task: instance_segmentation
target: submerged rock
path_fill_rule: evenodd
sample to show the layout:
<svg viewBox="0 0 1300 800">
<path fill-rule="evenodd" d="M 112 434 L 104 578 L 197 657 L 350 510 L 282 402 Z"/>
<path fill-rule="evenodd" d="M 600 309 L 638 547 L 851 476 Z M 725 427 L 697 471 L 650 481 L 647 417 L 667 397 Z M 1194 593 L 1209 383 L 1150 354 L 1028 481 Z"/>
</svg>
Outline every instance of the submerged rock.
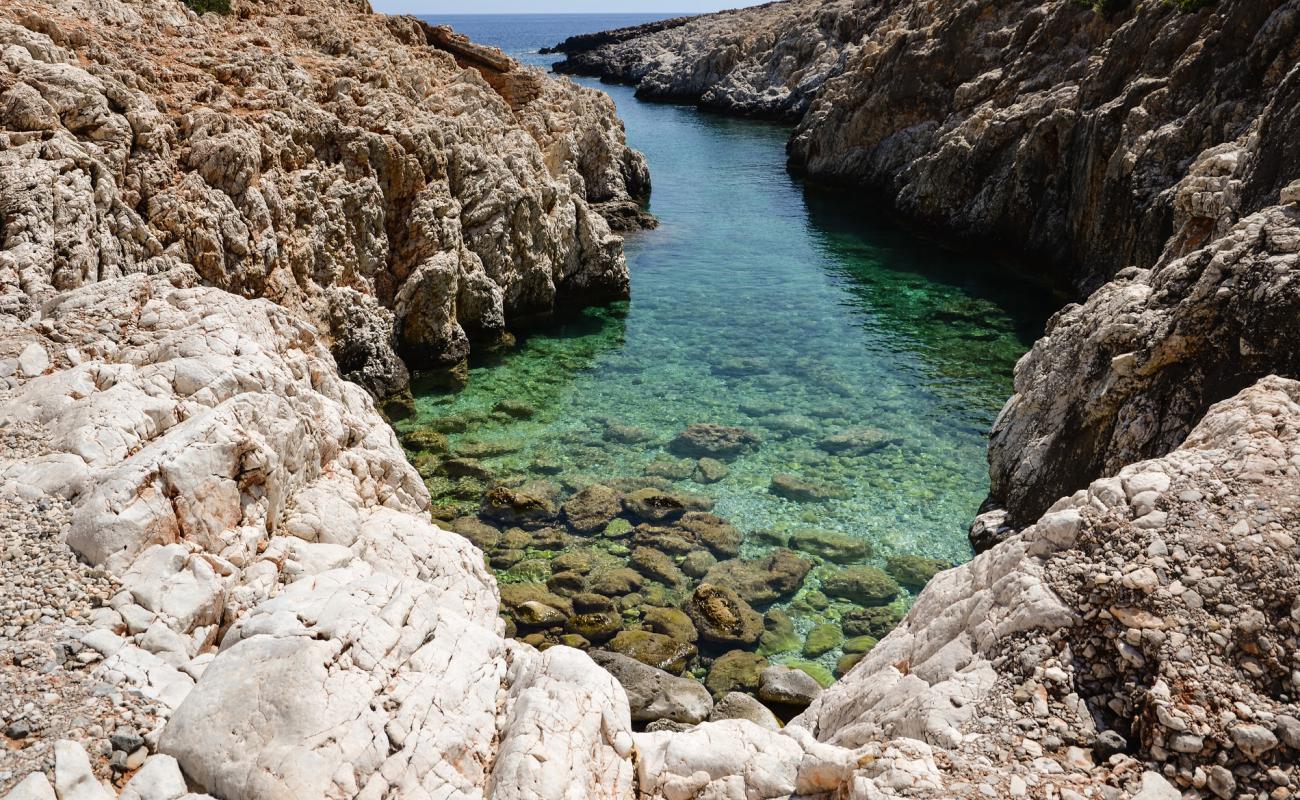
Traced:
<svg viewBox="0 0 1300 800">
<path fill-rule="evenodd" d="M 698 652 L 696 647 L 689 642 L 677 639 L 667 635 L 645 631 L 624 630 L 618 633 L 605 645 L 610 651 L 633 658 L 643 663 L 679 676 Z"/>
<path fill-rule="evenodd" d="M 770 492 L 781 497 L 798 502 L 823 502 L 841 497 L 843 493 L 840 489 L 812 481 L 806 480 L 790 474 L 777 474 L 772 477 L 769 488 Z"/>
<path fill-rule="evenodd" d="M 705 582 L 698 585 L 685 602 L 684 609 L 695 626 L 702 640 L 719 643 L 752 644 L 757 641 L 763 630 L 762 618 L 730 588 Z"/>
<path fill-rule="evenodd" d="M 904 587 L 914 592 L 919 592 L 935 574 L 951 567 L 949 563 L 940 560 L 914 555 L 888 556 L 885 570 Z"/>
<path fill-rule="evenodd" d="M 706 573 L 704 580 L 733 590 L 749 604 L 764 605 L 797 592 L 812 567 L 811 562 L 784 548 L 778 548 L 765 557 L 755 560 L 735 559 L 719 562 Z"/>
<path fill-rule="evenodd" d="M 875 567 L 860 565 L 855 565 L 832 571 L 822 579 L 822 588 L 827 594 L 864 605 L 873 606 L 886 605 L 896 598 L 901 590 L 898 584 L 883 571 Z"/>
<path fill-rule="evenodd" d="M 803 708 L 808 706 L 820 695 L 823 687 L 805 671 L 782 665 L 774 665 L 766 668 L 761 673 L 758 694 L 760 699 L 772 703 Z"/>
<path fill-rule="evenodd" d="M 562 507 L 566 522 L 577 532 L 587 534 L 593 533 L 602 529 L 612 521 L 622 510 L 621 497 L 615 490 L 601 484 L 593 484 L 582 489 L 567 500 Z"/>
<path fill-rule="evenodd" d="M 725 461 L 733 459 L 757 449 L 761 443 L 761 438 L 742 428 L 710 423 L 697 423 L 689 426 L 679 434 L 669 445 L 671 451 L 682 456 L 694 458 L 707 457 Z"/>
<path fill-rule="evenodd" d="M 833 531 L 813 528 L 800 528 L 792 532 L 789 541 L 790 547 L 797 551 L 808 553 L 841 564 L 863 560 L 872 554 L 872 546 L 868 540 Z"/>
<path fill-rule="evenodd" d="M 822 623 L 813 626 L 807 634 L 802 653 L 809 658 L 816 658 L 840 646 L 843 641 L 843 633 L 839 627 L 828 623 Z"/>
<path fill-rule="evenodd" d="M 717 658 L 710 667 L 704 683 L 713 696 L 718 698 L 735 691 L 756 692 L 760 684 L 762 671 L 769 665 L 765 659 L 751 652 L 744 650 L 733 650 Z"/>
<path fill-rule="evenodd" d="M 900 440 L 898 436 L 873 428 L 852 428 L 822 439 L 818 443 L 819 448 L 831 454 L 858 456 L 867 455 L 890 445 L 897 444 Z"/>
<path fill-rule="evenodd" d="M 667 636 L 680 641 L 693 643 L 697 641 L 698 634 L 694 625 L 687 614 L 676 608 L 650 607 L 645 609 L 642 620 L 642 626 L 646 629 Z"/>
</svg>

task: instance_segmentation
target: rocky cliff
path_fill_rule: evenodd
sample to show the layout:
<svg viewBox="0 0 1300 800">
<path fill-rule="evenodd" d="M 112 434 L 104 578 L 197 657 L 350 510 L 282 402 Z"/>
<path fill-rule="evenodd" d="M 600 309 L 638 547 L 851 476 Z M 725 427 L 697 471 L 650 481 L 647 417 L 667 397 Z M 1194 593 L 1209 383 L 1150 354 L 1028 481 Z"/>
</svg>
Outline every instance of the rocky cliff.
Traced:
<svg viewBox="0 0 1300 800">
<path fill-rule="evenodd" d="M 574 53 L 562 69 L 636 82 L 644 94 L 690 100 L 743 115 L 761 111 L 799 118 L 790 146 L 791 164 L 814 180 L 865 187 L 926 228 L 1022 255 L 1027 265 L 1089 299 L 1082 309 L 1066 309 L 1017 372 L 1017 390 L 996 426 L 991 451 L 992 507 L 1005 507 L 1013 524 L 1032 522 L 1054 499 L 1138 459 L 1156 456 L 1177 445 L 1209 406 L 1270 372 L 1296 375 L 1286 312 L 1290 290 L 1280 275 L 1294 263 L 1289 185 L 1300 173 L 1300 4 L 1292 0 L 1222 0 L 1190 13 L 1165 2 L 1136 3 L 1106 14 L 1075 2 L 852 2 L 790 1 L 712 16 Z M 994 532 L 1009 518 L 997 515 L 979 527 Z"/>
<path fill-rule="evenodd" d="M 538 313 L 528 299 L 545 278 L 580 295 L 617 273 L 617 244 L 590 205 L 645 183 L 625 149 L 582 163 L 567 113 L 549 113 L 541 98 L 605 107 L 599 96 L 553 85 L 450 33 L 336 4 L 239 5 L 233 18 L 195 17 L 177 3 L 25 1 L 0 8 L 0 111 L 0 275 L 0 579 L 0 788 L 12 799 L 351 797 L 646 798 L 1060 798 L 1293 797 L 1300 789 L 1299 545 L 1300 383 L 1270 374 L 1294 336 L 1290 286 L 1300 248 L 1300 187 L 1289 183 L 1199 241 L 1168 245 L 1153 266 L 1126 268 L 1082 305 L 1066 308 L 1022 366 L 993 451 L 1025 522 L 972 562 L 936 576 L 901 625 L 784 729 L 733 708 L 687 730 L 633 728 L 628 689 L 580 651 L 558 645 L 543 651 L 503 637 L 498 589 L 474 544 L 431 523 L 428 493 L 366 391 L 343 374 L 381 375 L 351 368 L 341 333 L 396 339 L 455 323 L 467 337 L 476 314 Z M 1193 170 L 1286 166 L 1292 142 L 1262 134 L 1200 159 Z M 1218 208 L 1249 183 L 1204 170 L 1195 208 Z M 454 301 L 439 312 L 414 299 L 439 276 L 454 277 Z M 668 703 L 671 676 L 648 668 L 638 701 Z M 1070 475 L 1051 472 L 1083 444 L 1088 464 Z M 477 253 L 487 242 L 524 261 L 496 262 Z M 554 258 L 606 252 L 563 273 Z M 401 221 L 388 217 L 389 195 L 407 199 Z"/>
<path fill-rule="evenodd" d="M 418 367 L 452 365 L 466 357 L 472 340 L 499 338 L 511 324 L 561 308 L 626 296 L 627 276 L 619 241 L 598 211 L 646 197 L 650 188 L 643 158 L 628 147 L 609 98 L 518 65 L 504 55 L 413 19 L 373 16 L 364 2 L 283 4 L 241 0 L 232 15 L 196 14 L 179 2 L 124 2 L 14 2 L 0 9 L 4 69 L 0 71 L 0 194 L 3 198 L 3 280 L 13 313 L 24 315 L 52 293 L 127 274 L 156 272 L 191 263 L 208 284 L 248 297 L 265 297 L 310 319 L 328 339 L 345 373 L 382 398 L 405 389 L 407 364 Z"/>
</svg>

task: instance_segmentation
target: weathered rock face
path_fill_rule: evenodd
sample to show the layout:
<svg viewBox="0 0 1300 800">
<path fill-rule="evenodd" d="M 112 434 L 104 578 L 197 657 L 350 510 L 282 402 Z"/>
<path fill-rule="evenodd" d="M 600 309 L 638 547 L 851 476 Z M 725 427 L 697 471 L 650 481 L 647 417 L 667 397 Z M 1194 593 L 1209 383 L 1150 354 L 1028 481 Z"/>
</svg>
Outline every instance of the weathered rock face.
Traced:
<svg viewBox="0 0 1300 800">
<path fill-rule="evenodd" d="M 1045 334 L 1017 366 L 1014 393 L 994 427 L 989 454 L 993 497 L 1010 511 L 1013 524 L 1031 520 L 1056 499 L 1100 475 L 1115 474 L 1124 465 L 1168 451 L 1183 440 L 1208 407 L 1270 372 L 1300 376 L 1300 285 L 1300 185 L 1284 195 L 1293 202 L 1251 215 L 1212 243 L 1185 256 L 1163 261 L 1151 270 L 1129 269 L 1080 304 L 1069 306 L 1054 317 Z"/>
<path fill-rule="evenodd" d="M 745 115 L 798 120 L 826 80 L 842 69 L 846 48 L 860 39 L 867 26 L 858 10 L 860 0 L 819 0 L 815 2 L 778 2 L 736 11 L 650 23 L 646 25 L 571 38 L 553 48 L 569 57 L 555 66 L 557 72 L 598 76 L 607 80 L 636 84 L 638 96 L 651 99 L 699 102 L 702 106 Z"/>
<path fill-rule="evenodd" d="M 196 15 L 178 1 L 83 3 L 57 1 L 9 4 L 0 10 L 0 196 L 4 197 L 0 274 L 10 302 L 21 304 L 99 280 L 191 263 L 207 283 L 245 296 L 263 297 L 300 312 L 330 336 L 345 373 L 382 397 L 406 386 L 402 357 L 413 366 L 445 365 L 465 358 L 472 339 L 498 336 L 511 322 L 564 307 L 626 296 L 627 278 L 620 243 L 595 208 L 645 197 L 650 187 L 643 158 L 627 148 L 612 102 L 604 95 L 520 66 L 500 53 L 412 19 L 374 16 L 364 2 L 275 4 L 242 0 L 231 15 Z"/>
</svg>

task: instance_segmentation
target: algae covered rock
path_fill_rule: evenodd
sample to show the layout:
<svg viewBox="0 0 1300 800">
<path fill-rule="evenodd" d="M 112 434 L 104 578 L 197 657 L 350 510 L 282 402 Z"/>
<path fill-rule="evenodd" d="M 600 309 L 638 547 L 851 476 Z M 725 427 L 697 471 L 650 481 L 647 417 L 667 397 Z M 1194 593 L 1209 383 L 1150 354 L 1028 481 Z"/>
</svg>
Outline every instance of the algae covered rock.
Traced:
<svg viewBox="0 0 1300 800">
<path fill-rule="evenodd" d="M 669 449 L 678 455 L 695 458 L 707 457 L 722 460 L 730 460 L 757 449 L 761 443 L 761 438 L 743 428 L 710 423 L 697 423 L 689 426 L 684 430 L 671 442 Z"/>
<path fill-rule="evenodd" d="M 711 666 L 705 680 L 705 685 L 715 697 L 720 697 L 730 692 L 737 691 L 754 692 L 759 688 L 762 671 L 769 665 L 766 660 L 754 653 L 744 650 L 733 650 L 717 658 Z"/>
<path fill-rule="evenodd" d="M 484 523 L 476 517 L 470 516 L 462 516 L 452 521 L 448 527 L 452 531 L 466 538 L 481 550 L 486 551 L 493 549 L 501 541 L 501 532 L 496 528 Z"/>
<path fill-rule="evenodd" d="M 716 483 L 726 478 L 729 473 L 729 468 L 720 460 L 707 456 L 699 459 L 691 476 L 695 482 L 705 484 Z"/>
<path fill-rule="evenodd" d="M 673 493 L 652 488 L 643 488 L 632 492 L 624 497 L 622 503 L 627 512 L 635 517 L 650 522 L 663 522 L 681 517 L 688 510 L 687 501 Z"/>
<path fill-rule="evenodd" d="M 603 641 L 609 639 L 622 629 L 622 617 L 613 611 L 596 611 L 575 614 L 568 619 L 566 626 L 567 630 L 571 633 L 579 635 L 593 642 Z"/>
<path fill-rule="evenodd" d="M 866 606 L 879 606 L 888 604 L 898 596 L 901 590 L 898 584 L 882 570 L 874 567 L 862 565 L 854 565 L 833 571 L 822 580 L 822 587 L 826 594 Z"/>
<path fill-rule="evenodd" d="M 557 511 L 550 499 L 538 493 L 512 489 L 502 486 L 497 486 L 490 490 L 484 498 L 481 511 L 483 517 L 505 524 L 521 525 L 538 523 L 554 519 Z"/>
<path fill-rule="evenodd" d="M 449 447 L 447 436 L 443 433 L 431 427 L 419 427 L 401 433 L 399 437 L 403 445 L 410 450 L 433 453 L 444 453 L 448 451 Z"/>
<path fill-rule="evenodd" d="M 677 521 L 676 527 L 689 534 L 691 539 L 706 547 L 720 558 L 733 558 L 739 553 L 743 535 L 737 528 L 721 517 L 711 513 L 700 511 L 689 511 Z"/>
<path fill-rule="evenodd" d="M 872 549 L 870 541 L 838 532 L 815 528 L 801 528 L 792 532 L 789 541 L 790 547 L 797 551 L 814 555 L 836 563 L 848 563 L 863 560 L 871 555 Z"/>
<path fill-rule="evenodd" d="M 645 631 L 624 630 L 616 634 L 606 646 L 609 650 L 635 659 L 648 665 L 679 676 L 698 652 L 694 644 L 662 634 Z"/>
<path fill-rule="evenodd" d="M 916 555 L 889 556 L 886 565 L 886 571 L 901 585 L 914 592 L 919 592 L 935 574 L 951 567 L 948 562 Z"/>
<path fill-rule="evenodd" d="M 756 612 L 730 588 L 705 582 L 699 585 L 686 600 L 684 609 L 695 626 L 702 640 L 727 644 L 754 644 L 763 632 L 762 617 Z"/>
<path fill-rule="evenodd" d="M 773 494 L 797 502 L 823 502 L 840 497 L 844 494 L 840 489 L 818 482 L 807 480 L 794 475 L 781 473 L 773 476 L 768 489 Z"/>
<path fill-rule="evenodd" d="M 604 529 L 622 510 L 621 498 L 616 491 L 602 484 L 593 484 L 578 491 L 563 504 L 562 509 L 566 520 L 570 527 L 580 533 L 589 534 Z"/>
<path fill-rule="evenodd" d="M 846 634 L 852 637 L 868 636 L 880 639 L 887 635 L 902 620 L 902 613 L 892 607 L 853 608 L 842 615 L 841 624 Z"/>
<path fill-rule="evenodd" d="M 670 586 L 680 586 L 686 583 L 686 577 L 672 560 L 668 556 L 656 549 L 644 546 L 635 548 L 631 553 L 630 562 L 635 568 L 650 579 L 659 581 Z"/>
<path fill-rule="evenodd" d="M 809 630 L 803 648 L 803 654 L 810 658 L 816 658 L 835 649 L 843 642 L 843 633 L 839 627 L 828 623 L 820 623 Z"/>
<path fill-rule="evenodd" d="M 758 651 L 760 655 L 766 656 L 778 653 L 795 651 L 800 648 L 802 641 L 794 626 L 793 621 L 785 611 L 774 607 L 764 614 L 764 622 L 765 632 L 760 636 Z"/>
<path fill-rule="evenodd" d="M 813 564 L 786 548 L 779 548 L 763 558 L 751 560 L 743 559 L 732 559 L 716 563 L 705 575 L 705 581 L 730 588 L 748 603 L 762 605 L 790 595 L 798 590 Z"/>
<path fill-rule="evenodd" d="M 645 609 L 642 619 L 642 625 L 645 629 L 686 642 L 695 642 L 698 638 L 698 632 L 687 614 L 677 608 L 651 607 Z"/>
</svg>

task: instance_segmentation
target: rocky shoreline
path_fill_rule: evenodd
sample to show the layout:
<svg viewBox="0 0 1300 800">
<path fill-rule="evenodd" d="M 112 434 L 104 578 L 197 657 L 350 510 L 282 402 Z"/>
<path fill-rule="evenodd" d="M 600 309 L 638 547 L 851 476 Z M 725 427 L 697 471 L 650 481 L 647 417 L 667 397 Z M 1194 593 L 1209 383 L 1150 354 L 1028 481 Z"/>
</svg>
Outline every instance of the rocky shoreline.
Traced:
<svg viewBox="0 0 1300 800">
<path fill-rule="evenodd" d="M 742 533 L 683 498 L 650 486 L 590 486 L 558 503 L 525 487 L 493 487 L 477 517 L 434 521 L 425 479 L 402 450 L 437 455 L 437 431 L 404 430 L 401 443 L 374 403 L 404 386 L 405 366 L 459 362 L 469 342 L 503 336 L 513 321 L 626 291 L 621 251 L 598 204 L 633 202 L 649 185 L 607 98 L 519 67 L 498 53 L 414 20 L 373 15 L 365 4 L 236 2 L 232 16 L 196 15 L 179 2 L 23 0 L 0 11 L 0 277 L 0 511 L 4 524 L 0 790 L 9 798 L 520 797 L 1135 798 L 1295 796 L 1300 756 L 1300 543 L 1300 383 L 1269 373 L 1293 374 L 1290 276 L 1300 267 L 1300 200 L 1283 103 L 1247 103 L 1231 148 L 1202 155 L 1176 183 L 1190 216 L 1150 264 L 1127 265 L 1082 304 L 1064 309 L 1017 371 L 1017 390 L 993 435 L 994 490 L 1012 517 L 975 560 L 932 577 L 903 621 L 861 615 L 863 642 L 839 683 L 823 691 L 807 671 L 764 665 L 744 649 L 719 652 L 702 685 L 673 675 L 690 660 L 679 641 L 752 644 L 782 630 L 741 593 L 802 580 L 813 564 L 789 550 L 759 576 L 736 551 Z M 868 44 L 838 53 L 757 36 L 744 40 L 799 67 L 795 91 L 759 92 L 769 98 L 738 111 L 804 112 L 803 133 L 827 97 L 864 73 L 834 70 L 888 51 Z M 602 565 L 599 554 L 572 547 L 541 580 L 497 584 L 484 558 L 519 568 L 528 547 L 610 529 L 636 568 Z M 832 564 L 825 588 L 868 613 L 894 580 L 927 584 L 914 566 L 871 575 L 824 537 L 799 544 Z M 861 8 L 786 2 L 750 12 L 843 42 L 865 42 Z M 679 451 L 705 476 L 751 443 L 741 430 L 686 428 Z M 1258 27 L 1256 59 L 1285 50 L 1295 13 Z M 1144 8 L 1136 16 L 1204 33 L 1210 20 Z M 615 587 L 648 579 L 681 591 L 656 603 Z M 747 18 L 735 12 L 651 33 L 669 37 Z M 573 647 L 607 635 L 621 652 L 589 655 Z M 1273 99 L 1300 71 L 1277 74 L 1262 66 Z M 623 630 L 621 601 L 642 613 L 641 631 Z M 1247 13 L 1261 4 L 1225 0 L 1214 14 Z M 1053 3 L 1038 20 L 1078 13 Z M 743 689 L 783 712 L 785 725 Z"/>
</svg>

